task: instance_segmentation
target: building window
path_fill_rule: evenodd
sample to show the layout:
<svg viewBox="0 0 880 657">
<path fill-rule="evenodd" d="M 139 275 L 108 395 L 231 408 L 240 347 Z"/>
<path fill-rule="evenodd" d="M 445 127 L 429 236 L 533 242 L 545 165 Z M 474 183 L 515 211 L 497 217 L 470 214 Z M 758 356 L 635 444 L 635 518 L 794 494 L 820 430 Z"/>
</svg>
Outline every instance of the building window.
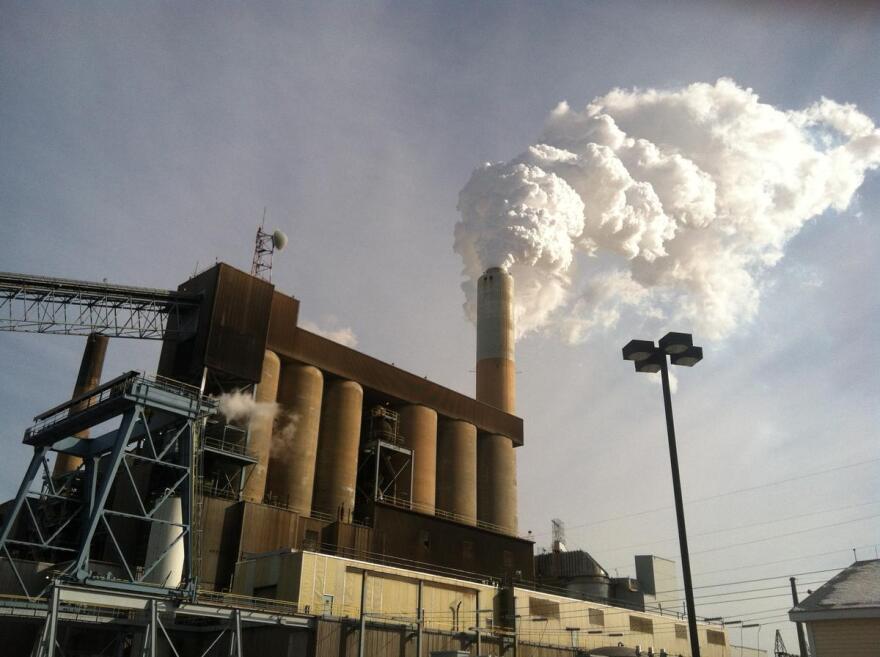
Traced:
<svg viewBox="0 0 880 657">
<path fill-rule="evenodd" d="M 303 543 L 303 549 L 317 551 L 318 547 L 319 537 L 317 530 L 306 530 L 305 533 Z"/>
<path fill-rule="evenodd" d="M 707 630 L 707 643 L 715 645 L 725 645 L 725 636 L 724 632 L 713 630 Z"/>
<path fill-rule="evenodd" d="M 653 623 L 651 619 L 634 616 L 629 616 L 629 626 L 631 631 L 650 634 L 653 633 Z"/>
<path fill-rule="evenodd" d="M 421 544 L 426 550 L 430 550 L 430 533 L 426 530 L 420 530 L 419 535 L 419 540 Z"/>
<path fill-rule="evenodd" d="M 591 625 L 604 627 L 604 611 L 597 609 L 590 608 L 588 611 L 589 618 L 589 622 Z"/>
<path fill-rule="evenodd" d="M 676 624 L 675 627 L 675 639 L 688 639 L 688 631 L 686 625 Z"/>
<path fill-rule="evenodd" d="M 323 603 L 323 614 L 332 616 L 333 611 L 333 607 L 334 595 L 324 594 L 322 599 Z"/>
<path fill-rule="evenodd" d="M 466 540 L 462 542 L 462 556 L 465 561 L 472 561 L 474 558 L 474 542 Z"/>
<path fill-rule="evenodd" d="M 559 606 L 559 602 L 539 598 L 529 597 L 529 615 L 534 616 L 550 619 L 559 619 L 560 615 Z"/>
<path fill-rule="evenodd" d="M 502 556 L 503 564 L 506 569 L 514 568 L 514 560 L 513 553 L 509 550 L 504 550 Z"/>
</svg>

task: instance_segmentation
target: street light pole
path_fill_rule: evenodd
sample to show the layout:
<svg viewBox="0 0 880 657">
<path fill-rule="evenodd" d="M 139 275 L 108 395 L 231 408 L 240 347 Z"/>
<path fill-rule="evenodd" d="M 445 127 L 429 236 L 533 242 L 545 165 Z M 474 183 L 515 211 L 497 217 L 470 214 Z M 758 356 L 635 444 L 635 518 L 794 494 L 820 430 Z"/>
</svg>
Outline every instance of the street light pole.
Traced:
<svg viewBox="0 0 880 657">
<path fill-rule="evenodd" d="M 667 361 L 664 353 L 661 359 L 661 373 L 667 432 L 679 538 L 680 551 L 685 592 L 690 643 L 693 657 L 700 657 L 699 638 L 697 632 L 696 617 L 687 539 L 676 442 Z"/>
<path fill-rule="evenodd" d="M 702 348 L 693 345 L 691 334 L 671 332 L 660 339 L 657 346 L 653 341 L 641 340 L 632 340 L 622 349 L 623 359 L 633 361 L 636 372 L 661 373 L 662 387 L 674 493 L 685 594 L 688 626 L 692 657 L 700 657 L 699 637 L 697 632 L 696 617 L 690 568 L 681 485 L 676 444 L 667 359 L 671 360 L 672 364 L 691 367 L 702 359 Z"/>
</svg>

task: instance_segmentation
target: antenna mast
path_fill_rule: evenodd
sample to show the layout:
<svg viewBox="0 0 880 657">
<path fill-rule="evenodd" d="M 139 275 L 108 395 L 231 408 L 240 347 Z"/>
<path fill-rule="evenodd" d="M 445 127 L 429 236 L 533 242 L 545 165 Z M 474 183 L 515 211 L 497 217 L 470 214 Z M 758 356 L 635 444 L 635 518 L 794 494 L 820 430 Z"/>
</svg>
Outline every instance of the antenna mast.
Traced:
<svg viewBox="0 0 880 657">
<path fill-rule="evenodd" d="M 264 208 L 263 217 L 260 225 L 257 230 L 255 242 L 255 247 L 252 264 L 251 275 L 262 279 L 271 282 L 271 275 L 273 255 L 276 250 L 281 251 L 287 243 L 287 238 L 285 234 L 279 230 L 269 233 L 264 230 L 266 214 L 266 208 Z"/>
</svg>

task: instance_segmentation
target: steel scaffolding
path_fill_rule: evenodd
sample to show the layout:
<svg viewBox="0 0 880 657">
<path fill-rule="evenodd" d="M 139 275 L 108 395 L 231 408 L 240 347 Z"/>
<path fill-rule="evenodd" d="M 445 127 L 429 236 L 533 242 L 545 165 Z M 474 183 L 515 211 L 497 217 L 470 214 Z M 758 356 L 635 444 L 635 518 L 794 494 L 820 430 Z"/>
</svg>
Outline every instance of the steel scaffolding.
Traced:
<svg viewBox="0 0 880 657">
<path fill-rule="evenodd" d="M 0 532 L 0 558 L 5 556 L 24 595 L 31 600 L 43 597 L 52 584 L 23 571 L 19 564 L 38 561 L 55 564 L 55 578 L 62 582 L 88 583 L 105 588 L 189 597 L 196 589 L 192 558 L 194 489 L 197 477 L 194 466 L 196 444 L 203 419 L 215 410 L 217 402 L 201 395 L 198 389 L 165 379 L 129 372 L 37 416 L 34 424 L 25 433 L 23 442 L 35 450 Z M 139 536 L 150 535 L 160 524 L 174 534 L 160 554 L 140 558 L 136 541 L 120 541 L 119 525 L 140 528 Z M 183 569 L 181 583 L 157 582 L 149 576 L 178 544 L 183 543 Z M 69 454 L 83 459 L 78 469 L 56 478 L 51 475 L 47 458 L 52 451 Z M 172 497 L 180 500 L 181 520 L 162 518 L 157 512 Z M 93 438 L 81 437 L 82 430 L 117 421 L 118 428 Z M 148 496 L 135 480 L 138 469 L 154 482 L 150 489 L 158 493 Z M 112 563 L 94 564 L 103 557 Z M 127 495 L 127 504 L 118 501 Z"/>
</svg>

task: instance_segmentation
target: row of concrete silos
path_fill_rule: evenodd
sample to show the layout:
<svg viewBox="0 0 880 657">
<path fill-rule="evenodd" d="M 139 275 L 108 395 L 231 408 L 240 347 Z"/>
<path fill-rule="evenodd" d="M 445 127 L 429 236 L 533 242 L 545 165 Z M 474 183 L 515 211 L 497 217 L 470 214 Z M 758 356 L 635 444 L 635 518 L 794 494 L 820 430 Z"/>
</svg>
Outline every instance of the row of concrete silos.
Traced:
<svg viewBox="0 0 880 657">
<path fill-rule="evenodd" d="M 276 353 L 266 351 L 262 376 L 256 392 L 256 402 L 278 402 L 278 411 L 275 416 L 257 414 L 252 418 L 250 430 L 250 449 L 258 460 L 248 477 L 243 492 L 243 499 L 254 502 L 275 498 L 302 515 L 317 513 L 349 519 L 354 508 L 363 408 L 363 390 L 357 382 L 325 377 L 318 368 L 298 363 L 281 363 Z M 479 498 L 492 492 L 478 482 L 478 445 L 497 440 L 491 436 L 478 438 L 477 428 L 469 422 L 439 417 L 435 411 L 422 405 L 413 404 L 400 407 L 400 434 L 413 453 L 412 508 L 432 515 L 438 510 L 465 524 L 476 524 L 477 519 L 515 534 L 515 524 L 503 524 L 492 512 L 497 505 Z"/>
</svg>

